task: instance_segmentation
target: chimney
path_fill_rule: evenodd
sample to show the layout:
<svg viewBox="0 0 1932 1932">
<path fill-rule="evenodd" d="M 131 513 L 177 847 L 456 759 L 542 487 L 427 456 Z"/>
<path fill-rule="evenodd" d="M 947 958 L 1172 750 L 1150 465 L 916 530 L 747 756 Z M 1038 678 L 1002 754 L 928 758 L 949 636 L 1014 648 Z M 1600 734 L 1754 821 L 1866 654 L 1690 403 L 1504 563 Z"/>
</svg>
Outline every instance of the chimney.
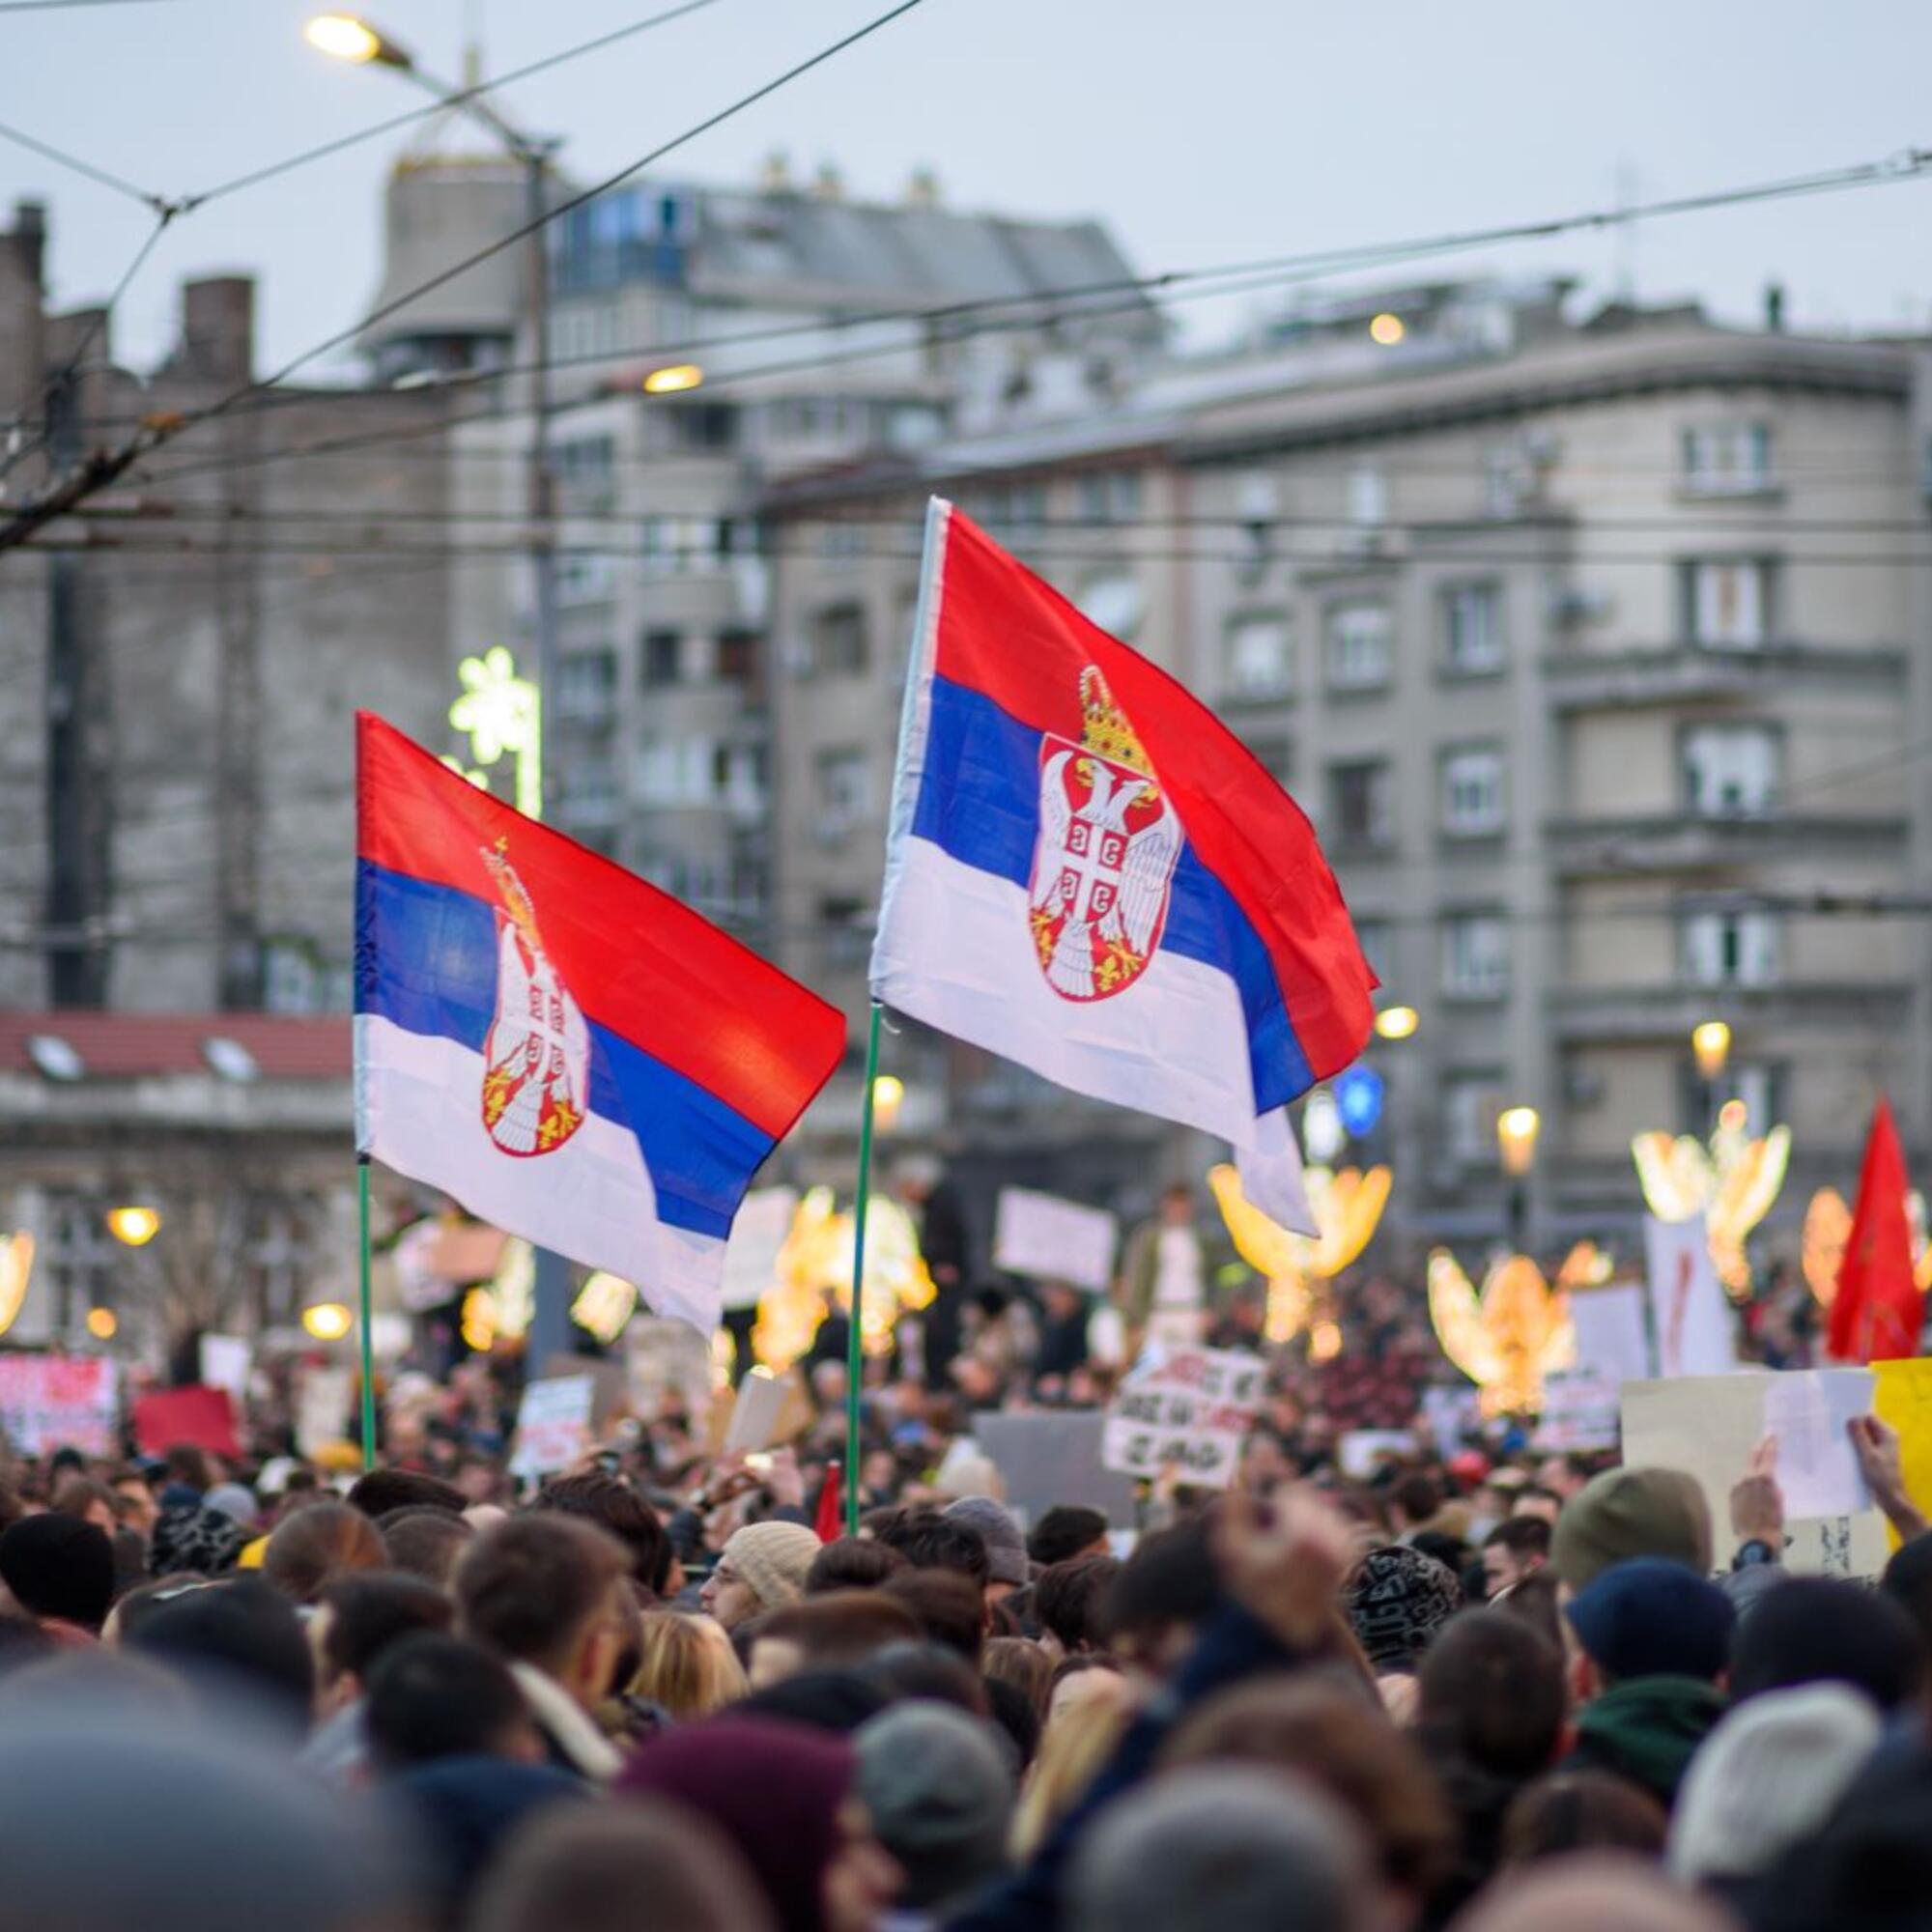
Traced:
<svg viewBox="0 0 1932 1932">
<path fill-rule="evenodd" d="M 1764 325 L 1766 332 L 1774 334 L 1782 333 L 1784 328 L 1785 291 L 1783 285 L 1776 280 L 1767 284 L 1764 294 Z"/>
<path fill-rule="evenodd" d="M 44 289 L 43 261 L 46 233 L 46 212 L 44 203 L 30 199 L 19 199 L 14 202 L 12 242 L 23 271 L 34 287 Z"/>
<path fill-rule="evenodd" d="M 844 184 L 842 176 L 836 164 L 828 160 L 820 165 L 813 182 L 813 195 L 823 202 L 835 203 L 842 201 L 844 194 Z"/>
<path fill-rule="evenodd" d="M 225 383 L 247 382 L 252 376 L 253 347 L 254 281 L 248 276 L 223 276 L 185 283 L 183 295 L 183 343 L 175 365 L 187 375 Z"/>
<path fill-rule="evenodd" d="M 767 156 L 760 169 L 758 185 L 762 191 L 768 193 L 788 193 L 793 187 L 789 170 L 788 157 L 784 150 L 774 150 Z"/>
<path fill-rule="evenodd" d="M 906 208 L 929 210 L 939 207 L 941 202 L 940 184 L 934 171 L 928 167 L 922 166 L 914 170 L 909 179 L 903 194 L 903 204 Z"/>
</svg>

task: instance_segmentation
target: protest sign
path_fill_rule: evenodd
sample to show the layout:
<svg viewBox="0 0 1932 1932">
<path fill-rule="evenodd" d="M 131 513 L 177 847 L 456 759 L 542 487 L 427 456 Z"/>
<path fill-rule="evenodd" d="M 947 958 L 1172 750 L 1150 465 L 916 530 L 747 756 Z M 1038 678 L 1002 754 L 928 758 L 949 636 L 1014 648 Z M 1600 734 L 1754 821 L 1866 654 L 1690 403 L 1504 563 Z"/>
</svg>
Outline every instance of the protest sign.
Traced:
<svg viewBox="0 0 1932 1932">
<path fill-rule="evenodd" d="M 1113 1214 L 1029 1188 L 1003 1187 L 998 1200 L 993 1257 L 997 1268 L 1044 1281 L 1057 1281 L 1096 1293 L 1104 1291 L 1111 1280 L 1119 1226 Z"/>
<path fill-rule="evenodd" d="M 0 1353 L 0 1431 L 16 1453 L 35 1456 L 68 1445 L 89 1455 L 103 1456 L 115 1454 L 119 1392 L 115 1364 L 101 1357 L 68 1358 L 63 1356 Z"/>
<path fill-rule="evenodd" d="M 595 1378 L 587 1373 L 530 1381 L 525 1388 L 519 1413 L 516 1449 L 509 1465 L 513 1474 L 531 1478 L 563 1470 L 584 1454 L 591 1442 L 591 1422 L 596 1391 Z"/>
<path fill-rule="evenodd" d="M 199 1349 L 201 1378 L 206 1385 L 225 1389 L 239 1407 L 245 1402 L 252 1359 L 252 1345 L 243 1337 L 207 1332 L 200 1339 Z"/>
<path fill-rule="evenodd" d="M 136 1446 L 143 1455 L 159 1456 L 176 1444 L 190 1444 L 221 1456 L 237 1456 L 241 1451 L 234 1402 L 227 1390 L 201 1384 L 152 1392 L 133 1404 L 132 1424 Z"/>
<path fill-rule="evenodd" d="M 1446 1461 L 1464 1447 L 1464 1436 L 1482 1427 L 1479 1390 L 1466 1386 L 1448 1387 L 1433 1386 L 1422 1391 L 1421 1410 L 1440 1457 Z"/>
<path fill-rule="evenodd" d="M 1226 1488 L 1234 1480 L 1243 1438 L 1262 1404 L 1265 1370 L 1260 1358 L 1242 1351 L 1185 1349 L 1145 1352 L 1107 1410 L 1101 1458 L 1106 1467 L 1138 1477 L 1154 1477 L 1175 1465 L 1181 1481 L 1196 1486 Z"/>
<path fill-rule="evenodd" d="M 346 1436 L 355 1390 L 354 1371 L 345 1366 L 303 1364 L 296 1371 L 294 1427 L 297 1449 L 304 1458 L 316 1456 L 326 1445 L 341 1442 Z"/>
<path fill-rule="evenodd" d="M 1901 1470 L 1907 1494 L 1920 1509 L 1932 1516 L 1932 1357 L 1874 1363 L 1874 1411 L 1899 1435 Z M 1899 1539 L 1888 1529 L 1889 1538 L 1894 1547 Z"/>
<path fill-rule="evenodd" d="M 1385 1457 L 1400 1460 L 1415 1451 L 1416 1440 L 1412 1432 L 1365 1429 L 1344 1433 L 1337 1442 L 1336 1463 L 1343 1475 L 1356 1481 L 1365 1481 L 1373 1477 L 1380 1461 Z"/>
<path fill-rule="evenodd" d="M 1602 1287 L 1573 1288 L 1569 1294 L 1569 1310 L 1576 1334 L 1576 1365 L 1614 1388 L 1626 1380 L 1644 1379 L 1657 1374 L 1647 1328 L 1645 1289 L 1635 1281 L 1613 1281 Z"/>
<path fill-rule="evenodd" d="M 1666 1223 L 1654 1216 L 1646 1216 L 1645 1231 L 1650 1297 L 1660 1374 L 1666 1378 L 1719 1375 L 1736 1366 L 1733 1318 L 1711 1258 L 1706 1221 L 1701 1215 L 1677 1223 Z"/>
<path fill-rule="evenodd" d="M 1535 1446 L 1546 1454 L 1615 1448 L 1619 1440 L 1621 1381 L 1580 1367 L 1545 1378 L 1544 1404 L 1534 1438 Z"/>
<path fill-rule="evenodd" d="M 1765 1403 L 1765 1432 L 1776 1440 L 1776 1469 L 1788 1516 L 1799 1518 L 1853 1517 L 1873 1508 L 1872 1499 L 1848 1435 L 1850 1419 L 1871 1413 L 1875 1379 L 1870 1370 L 1790 1371 L 1771 1377 Z"/>
<path fill-rule="evenodd" d="M 778 1258 L 796 1215 L 799 1200 L 796 1188 L 775 1186 L 749 1190 L 733 1217 L 724 1256 L 722 1305 L 726 1310 L 753 1308 L 774 1283 Z"/>
<path fill-rule="evenodd" d="M 1127 1528 L 1135 1523 L 1135 1489 L 1131 1478 L 1103 1466 L 1101 1450 L 1108 1420 L 1100 1411 L 1091 1410 L 977 1411 L 973 1418 L 973 1436 L 1001 1474 L 1007 1505 L 1024 1527 L 1055 1504 L 1081 1505 L 1100 1510 L 1114 1528 Z"/>
<path fill-rule="evenodd" d="M 723 1436 L 722 1450 L 724 1455 L 764 1450 L 778 1438 L 780 1423 L 797 1384 L 794 1376 L 776 1377 L 762 1365 L 750 1371 L 736 1390 Z"/>
</svg>

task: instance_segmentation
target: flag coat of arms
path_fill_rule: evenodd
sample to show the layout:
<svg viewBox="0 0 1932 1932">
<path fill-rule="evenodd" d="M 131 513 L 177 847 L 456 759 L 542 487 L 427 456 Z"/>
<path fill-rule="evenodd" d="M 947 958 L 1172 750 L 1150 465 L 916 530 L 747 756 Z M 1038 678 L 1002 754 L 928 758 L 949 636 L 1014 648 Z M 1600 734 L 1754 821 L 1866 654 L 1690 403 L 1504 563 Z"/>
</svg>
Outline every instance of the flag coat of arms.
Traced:
<svg viewBox="0 0 1932 1932">
<path fill-rule="evenodd" d="M 652 1307 L 709 1329 L 717 1323 L 726 1236 L 751 1179 L 837 1066 L 846 1038 L 842 1015 L 666 894 L 477 789 L 382 720 L 358 714 L 355 1092 L 357 1151 L 448 1193 L 478 1217 L 636 1285 Z"/>
<path fill-rule="evenodd" d="M 1374 984 L 1339 891 L 1306 817 L 1240 742 L 1165 671 L 1097 627 L 946 502 L 929 510 L 923 578 L 902 723 L 871 990 L 879 1002 L 1087 1094 L 1194 1126 L 1234 1145 L 1258 1206 L 1312 1233 L 1285 1107 L 1312 1085 L 1351 1064 L 1370 1035 Z"/>
</svg>

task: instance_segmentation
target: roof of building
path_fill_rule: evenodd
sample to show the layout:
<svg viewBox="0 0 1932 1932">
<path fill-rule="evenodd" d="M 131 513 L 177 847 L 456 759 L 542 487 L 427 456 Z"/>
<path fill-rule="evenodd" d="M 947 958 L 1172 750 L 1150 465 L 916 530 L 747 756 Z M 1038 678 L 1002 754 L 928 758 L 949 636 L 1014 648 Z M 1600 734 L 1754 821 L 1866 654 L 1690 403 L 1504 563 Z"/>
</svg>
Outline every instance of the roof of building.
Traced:
<svg viewBox="0 0 1932 1932">
<path fill-rule="evenodd" d="M 195 1074 L 242 1081 L 253 1079 L 346 1081 L 352 1067 L 352 1021 L 347 1014 L 294 1016 L 242 1013 L 151 1014 L 64 1010 L 0 1012 L 0 1073 L 37 1074 L 53 1081 L 145 1078 Z"/>
</svg>

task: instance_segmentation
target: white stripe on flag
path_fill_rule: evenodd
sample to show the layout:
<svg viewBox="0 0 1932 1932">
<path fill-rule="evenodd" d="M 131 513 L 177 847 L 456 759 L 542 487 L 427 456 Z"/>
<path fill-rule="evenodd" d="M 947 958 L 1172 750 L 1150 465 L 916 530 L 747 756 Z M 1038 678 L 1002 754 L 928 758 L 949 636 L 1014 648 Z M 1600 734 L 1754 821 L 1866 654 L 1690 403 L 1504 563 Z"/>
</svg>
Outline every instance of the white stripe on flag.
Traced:
<svg viewBox="0 0 1932 1932">
<path fill-rule="evenodd" d="M 479 1105 L 485 1067 L 481 1055 L 450 1039 L 410 1033 L 381 1016 L 362 1014 L 355 1021 L 358 1132 L 361 1150 L 397 1171 L 447 1192 L 474 1215 L 590 1267 L 608 1270 L 635 1284 L 654 1311 L 687 1321 L 708 1335 L 719 1323 L 724 1241 L 664 1225 L 657 1219 L 654 1186 L 633 1133 L 592 1112 L 567 1143 L 546 1154 L 521 1159 L 498 1151 L 484 1128 Z"/>
</svg>

